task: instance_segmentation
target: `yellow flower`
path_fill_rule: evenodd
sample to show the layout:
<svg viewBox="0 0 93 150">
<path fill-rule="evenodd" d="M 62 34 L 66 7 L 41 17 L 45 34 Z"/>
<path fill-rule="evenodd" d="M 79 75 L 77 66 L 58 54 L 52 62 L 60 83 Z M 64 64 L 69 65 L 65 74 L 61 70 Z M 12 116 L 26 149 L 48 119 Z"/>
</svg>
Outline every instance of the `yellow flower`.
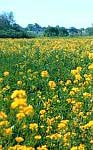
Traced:
<svg viewBox="0 0 93 150">
<path fill-rule="evenodd" d="M 41 139 L 41 135 L 37 135 L 33 138 L 36 140 L 40 140 Z"/>
<path fill-rule="evenodd" d="M 53 126 L 47 126 L 46 134 L 47 133 L 50 131 L 51 131 L 52 127 Z"/>
<path fill-rule="evenodd" d="M 34 110 L 32 105 L 28 105 L 30 106 L 23 107 L 23 111 L 25 115 L 28 115 L 33 116 L 34 114 Z"/>
<path fill-rule="evenodd" d="M 18 142 L 19 143 L 24 141 L 25 140 L 21 137 L 17 137 L 15 138 L 16 142 Z"/>
<path fill-rule="evenodd" d="M 47 146 L 46 145 L 42 145 L 44 146 L 37 147 L 37 150 L 48 150 Z"/>
<path fill-rule="evenodd" d="M 77 69 L 79 73 L 82 69 L 82 67 L 78 67 L 75 69 Z"/>
<path fill-rule="evenodd" d="M 9 123 L 6 119 L 6 121 L 0 121 L 0 126 L 5 126 L 9 125 Z"/>
<path fill-rule="evenodd" d="M 49 83 L 48 83 L 50 88 L 53 89 L 56 87 L 56 83 L 53 81 L 49 81 Z"/>
<path fill-rule="evenodd" d="M 80 144 L 78 147 L 78 150 L 85 150 L 85 149 L 84 146 L 85 148 L 84 144 Z"/>
<path fill-rule="evenodd" d="M 67 91 L 67 87 L 64 87 L 63 90 L 63 92 L 66 92 Z"/>
<path fill-rule="evenodd" d="M 38 131 L 38 124 L 34 123 L 31 123 L 29 127 L 29 129 L 31 129 L 33 131 Z"/>
<path fill-rule="evenodd" d="M 40 110 L 40 115 L 46 114 L 44 113 L 47 111 L 43 110 Z"/>
<path fill-rule="evenodd" d="M 88 68 L 89 70 L 93 69 L 93 63 L 89 65 Z"/>
<path fill-rule="evenodd" d="M 6 71 L 2 74 L 5 76 L 9 76 L 9 72 L 7 71 Z"/>
<path fill-rule="evenodd" d="M 74 75 L 78 74 L 78 70 L 71 70 L 71 74 Z"/>
<path fill-rule="evenodd" d="M 19 103 L 15 101 L 16 102 L 12 102 L 11 104 L 11 108 L 14 109 L 18 106 Z"/>
<path fill-rule="evenodd" d="M 73 96 L 75 93 L 74 91 L 70 91 L 69 95 Z"/>
<path fill-rule="evenodd" d="M 26 99 L 20 98 L 15 98 L 13 102 L 11 104 L 11 108 L 14 109 L 19 106 L 26 106 L 27 104 L 26 103 Z"/>
<path fill-rule="evenodd" d="M 47 122 L 48 126 L 51 126 L 55 121 L 55 119 L 53 118 L 49 119 L 51 118 L 47 118 Z"/>
<path fill-rule="evenodd" d="M 76 79 L 72 82 L 76 84 L 77 84 L 79 80 L 76 80 Z"/>
<path fill-rule="evenodd" d="M 91 97 L 92 95 L 90 93 L 84 92 L 83 95 L 83 97 Z"/>
<path fill-rule="evenodd" d="M 6 130 L 5 128 L 5 134 L 8 135 L 12 134 L 12 129 L 11 128 L 7 128 Z"/>
<path fill-rule="evenodd" d="M 74 86 L 71 90 L 75 92 L 76 93 L 80 91 L 79 88 L 75 87 Z"/>
<path fill-rule="evenodd" d="M 3 78 L 0 78 L 0 83 L 4 82 L 3 81 Z"/>
<path fill-rule="evenodd" d="M 22 85 L 22 81 L 17 81 L 17 85 Z"/>
<path fill-rule="evenodd" d="M 71 84 L 71 80 L 67 80 L 65 84 L 66 85 L 67 85 Z"/>
<path fill-rule="evenodd" d="M 62 120 L 58 125 L 58 130 L 60 130 L 66 128 L 68 120 Z"/>
<path fill-rule="evenodd" d="M 48 71 L 42 71 L 41 74 L 42 77 L 44 78 L 48 76 Z"/>
<path fill-rule="evenodd" d="M 11 96 L 12 99 L 17 98 L 25 98 L 26 96 L 26 94 L 24 90 L 17 90 L 13 91 L 13 92 Z"/>
<path fill-rule="evenodd" d="M 25 124 L 23 124 L 22 129 L 26 129 L 27 127 L 27 125 Z"/>
<path fill-rule="evenodd" d="M 93 57 L 93 53 L 89 53 L 89 59 L 92 59 Z"/>
<path fill-rule="evenodd" d="M 73 146 L 70 150 L 78 150 L 78 147 L 77 146 Z"/>
<path fill-rule="evenodd" d="M 75 80 L 81 80 L 82 78 L 80 74 L 76 74 L 75 76 Z"/>
<path fill-rule="evenodd" d="M 0 146 L 0 150 L 3 150 L 3 148 L 1 144 Z"/>
<path fill-rule="evenodd" d="M 93 140 L 90 140 L 90 144 L 93 144 Z"/>
<path fill-rule="evenodd" d="M 7 149 L 10 150 L 36 150 L 32 147 L 27 146 L 23 145 L 20 145 L 18 144 L 14 146 L 11 146 Z"/>
<path fill-rule="evenodd" d="M 90 122 L 89 120 L 88 127 L 92 127 L 93 129 L 93 120 L 91 120 Z"/>
<path fill-rule="evenodd" d="M 16 118 L 19 120 L 20 120 L 25 117 L 25 114 L 21 112 L 21 113 L 16 114 Z"/>
<path fill-rule="evenodd" d="M 2 119 L 6 119 L 7 117 L 7 116 L 2 110 L 0 113 L 0 118 Z"/>
</svg>

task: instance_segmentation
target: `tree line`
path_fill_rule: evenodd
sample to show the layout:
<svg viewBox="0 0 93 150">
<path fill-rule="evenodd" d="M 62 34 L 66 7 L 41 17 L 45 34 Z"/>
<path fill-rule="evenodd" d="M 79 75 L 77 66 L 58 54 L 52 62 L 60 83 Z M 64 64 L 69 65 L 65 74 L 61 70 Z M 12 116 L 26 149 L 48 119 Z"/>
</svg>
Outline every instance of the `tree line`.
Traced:
<svg viewBox="0 0 93 150">
<path fill-rule="evenodd" d="M 68 29 L 64 27 L 61 27 L 58 25 L 54 27 L 50 26 L 46 27 L 41 27 L 38 23 L 32 24 L 28 24 L 27 27 L 24 28 L 15 22 L 13 12 L 5 12 L 1 14 L 0 15 L 0 38 L 30 38 L 46 36 L 47 37 L 58 37 L 73 36 L 71 37 L 76 36 L 92 36 L 93 34 L 93 26 L 85 28 L 82 28 L 78 29 L 74 27 L 71 27 Z"/>
</svg>

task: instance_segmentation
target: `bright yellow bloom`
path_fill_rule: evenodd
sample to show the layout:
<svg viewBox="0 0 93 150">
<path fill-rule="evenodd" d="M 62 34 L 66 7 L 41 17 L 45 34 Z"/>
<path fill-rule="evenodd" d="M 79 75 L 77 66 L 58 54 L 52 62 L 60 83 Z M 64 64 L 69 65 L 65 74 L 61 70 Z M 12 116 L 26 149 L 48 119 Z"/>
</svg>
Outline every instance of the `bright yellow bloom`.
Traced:
<svg viewBox="0 0 93 150">
<path fill-rule="evenodd" d="M 60 130 L 66 128 L 68 120 L 62 120 L 58 125 L 58 130 Z"/>
<path fill-rule="evenodd" d="M 71 84 L 71 80 L 67 80 L 65 84 L 66 85 L 67 85 Z"/>
<path fill-rule="evenodd" d="M 29 129 L 31 129 L 33 131 L 38 131 L 38 124 L 34 123 L 31 123 L 29 127 Z"/>
<path fill-rule="evenodd" d="M 44 146 L 37 147 L 37 150 L 48 150 L 47 146 L 46 145 L 42 145 Z"/>
<path fill-rule="evenodd" d="M 90 140 L 90 144 L 93 144 L 93 140 Z"/>
<path fill-rule="evenodd" d="M 26 96 L 26 94 L 24 90 L 16 90 L 12 93 L 11 97 L 12 99 L 17 98 L 25 98 Z"/>
<path fill-rule="evenodd" d="M 83 97 L 91 97 L 93 95 L 89 94 L 91 93 L 85 92 L 83 93 Z"/>
<path fill-rule="evenodd" d="M 23 111 L 25 115 L 28 115 L 33 116 L 34 114 L 34 110 L 32 105 L 27 106 L 23 107 Z"/>
<path fill-rule="evenodd" d="M 41 135 L 37 135 L 33 138 L 36 140 L 40 140 L 41 139 Z"/>
<path fill-rule="evenodd" d="M 44 78 L 48 76 L 48 71 L 42 71 L 41 74 L 42 77 Z"/>
<path fill-rule="evenodd" d="M 8 135 L 12 134 L 12 129 L 11 128 L 7 128 L 6 130 L 5 128 L 5 134 Z"/>
<path fill-rule="evenodd" d="M 19 143 L 24 141 L 25 140 L 21 137 L 17 137 L 15 138 L 16 142 L 18 142 Z"/>
<path fill-rule="evenodd" d="M 40 115 L 46 114 L 44 113 L 47 111 L 43 110 L 40 110 Z"/>
<path fill-rule="evenodd" d="M 78 146 L 74 146 L 69 150 L 78 150 Z"/>
<path fill-rule="evenodd" d="M 71 70 L 71 74 L 74 75 L 78 74 L 78 70 Z"/>
<path fill-rule="evenodd" d="M 64 87 L 63 90 L 63 92 L 66 92 L 67 91 L 67 87 Z"/>
<path fill-rule="evenodd" d="M 7 71 L 6 71 L 2 74 L 5 76 L 9 76 L 9 72 Z"/>
<path fill-rule="evenodd" d="M 20 145 L 18 144 L 14 146 L 11 146 L 7 149 L 10 150 L 36 150 L 32 147 L 27 146 L 23 145 Z"/>
<path fill-rule="evenodd" d="M 53 89 L 56 87 L 56 83 L 53 81 L 49 81 L 49 83 L 48 83 L 50 88 Z"/>
<path fill-rule="evenodd" d="M 22 81 L 17 81 L 17 85 L 22 85 Z"/>
<path fill-rule="evenodd" d="M 74 86 L 71 90 L 75 92 L 76 93 L 80 91 L 79 88 L 75 87 Z"/>
<path fill-rule="evenodd" d="M 47 122 L 48 126 L 51 126 L 55 121 L 55 119 L 53 118 L 49 119 L 51 118 L 47 118 Z"/>
<path fill-rule="evenodd" d="M 7 116 L 2 110 L 0 113 L 0 118 L 2 119 L 6 119 L 7 117 Z"/>
<path fill-rule="evenodd" d="M 0 83 L 4 82 L 3 81 L 3 78 L 0 78 Z"/>
<path fill-rule="evenodd" d="M 16 114 L 16 118 L 19 120 L 20 120 L 25 117 L 25 114 L 21 112 L 21 113 Z"/>
<path fill-rule="evenodd" d="M 90 122 L 89 120 L 88 126 L 93 128 L 93 120 L 91 120 Z"/>
<path fill-rule="evenodd" d="M 57 133 L 49 135 L 47 135 L 46 138 L 50 138 L 52 140 L 57 140 L 61 138 L 63 136 L 61 134 Z"/>
<path fill-rule="evenodd" d="M 93 53 L 89 53 L 89 59 L 92 59 L 93 57 Z"/>
<path fill-rule="evenodd" d="M 9 123 L 6 119 L 6 121 L 0 121 L 0 126 L 5 126 L 9 125 Z"/>
<path fill-rule="evenodd" d="M 93 63 L 89 65 L 88 68 L 89 70 L 93 69 Z"/>
<path fill-rule="evenodd" d="M 80 74 L 76 74 L 75 76 L 75 80 L 81 80 L 82 78 Z"/>
<path fill-rule="evenodd" d="M 82 67 L 78 67 L 75 69 L 77 69 L 79 73 L 82 69 Z"/>
<path fill-rule="evenodd" d="M 26 103 L 26 99 L 20 98 L 15 98 L 13 102 L 11 104 L 11 108 L 14 109 L 19 106 L 26 106 L 27 104 Z"/>
<path fill-rule="evenodd" d="M 78 147 L 78 150 L 85 150 L 85 148 L 84 144 L 80 144 Z"/>
<path fill-rule="evenodd" d="M 3 148 L 1 144 L 0 146 L 0 150 L 3 150 Z"/>
</svg>

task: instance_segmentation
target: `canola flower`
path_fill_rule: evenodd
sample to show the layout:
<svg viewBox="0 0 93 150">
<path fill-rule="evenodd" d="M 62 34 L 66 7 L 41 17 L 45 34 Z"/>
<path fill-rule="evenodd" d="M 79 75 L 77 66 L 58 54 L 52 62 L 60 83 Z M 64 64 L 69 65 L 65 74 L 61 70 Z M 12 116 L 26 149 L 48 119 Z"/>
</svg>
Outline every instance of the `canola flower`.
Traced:
<svg viewBox="0 0 93 150">
<path fill-rule="evenodd" d="M 21 137 L 17 137 L 15 138 L 16 142 L 18 142 L 19 143 L 24 141 L 25 140 Z"/>
<path fill-rule="evenodd" d="M 6 77 L 7 76 L 9 76 L 9 72 L 7 71 L 6 71 L 2 74 Z"/>
<path fill-rule="evenodd" d="M 53 89 L 56 87 L 56 83 L 53 81 L 49 81 L 49 83 L 48 83 L 50 88 Z"/>
<path fill-rule="evenodd" d="M 48 71 L 43 71 L 42 70 L 41 75 L 43 78 L 48 77 Z"/>
<path fill-rule="evenodd" d="M 0 39 L 1 66 L 0 71 L 0 149 L 15 150 L 39 150 L 58 149 L 63 150 L 67 149 L 72 150 L 91 150 L 93 146 L 93 80 L 93 39 L 88 37 L 84 38 L 58 38 L 28 39 Z"/>
</svg>

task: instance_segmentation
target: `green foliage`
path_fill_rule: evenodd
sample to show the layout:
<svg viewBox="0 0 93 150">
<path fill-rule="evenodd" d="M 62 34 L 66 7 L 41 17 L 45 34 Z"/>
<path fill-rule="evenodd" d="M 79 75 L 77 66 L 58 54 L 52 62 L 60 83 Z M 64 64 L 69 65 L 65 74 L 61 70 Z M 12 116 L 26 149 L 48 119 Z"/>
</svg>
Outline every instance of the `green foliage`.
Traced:
<svg viewBox="0 0 93 150">
<path fill-rule="evenodd" d="M 86 29 L 87 36 L 88 34 L 89 36 L 93 35 L 93 27 L 89 27 L 87 28 Z"/>
</svg>

